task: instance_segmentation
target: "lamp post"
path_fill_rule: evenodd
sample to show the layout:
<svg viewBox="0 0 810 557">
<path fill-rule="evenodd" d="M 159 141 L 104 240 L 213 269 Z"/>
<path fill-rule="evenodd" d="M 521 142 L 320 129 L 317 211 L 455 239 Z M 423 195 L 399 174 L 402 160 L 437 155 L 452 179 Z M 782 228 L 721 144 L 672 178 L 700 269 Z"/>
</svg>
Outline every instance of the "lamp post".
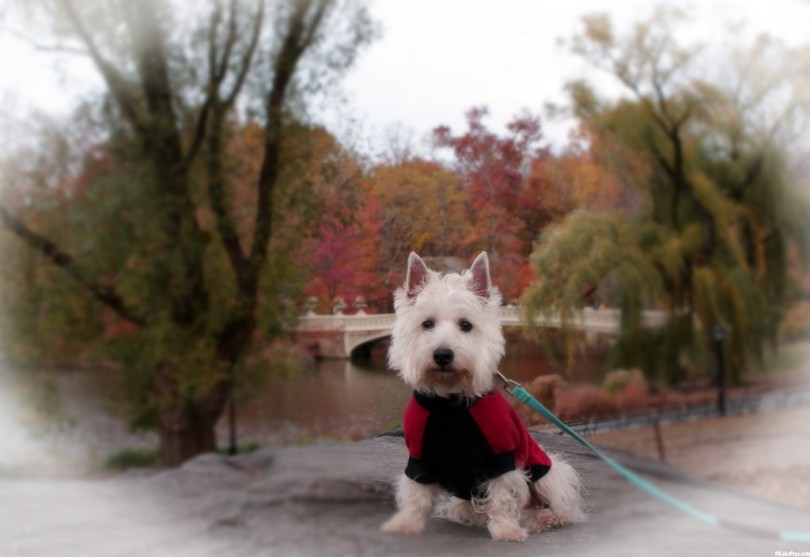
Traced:
<svg viewBox="0 0 810 557">
<path fill-rule="evenodd" d="M 719 324 L 712 327 L 712 343 L 714 352 L 717 384 L 717 405 L 718 413 L 721 417 L 726 415 L 725 392 L 725 373 L 724 350 L 725 328 Z"/>
<path fill-rule="evenodd" d="M 235 381 L 235 367 L 232 365 L 229 371 L 231 378 L 231 389 L 229 394 L 228 409 L 228 454 L 231 456 L 235 456 L 238 452 L 236 417 L 236 407 L 235 392 L 236 388 Z"/>
</svg>

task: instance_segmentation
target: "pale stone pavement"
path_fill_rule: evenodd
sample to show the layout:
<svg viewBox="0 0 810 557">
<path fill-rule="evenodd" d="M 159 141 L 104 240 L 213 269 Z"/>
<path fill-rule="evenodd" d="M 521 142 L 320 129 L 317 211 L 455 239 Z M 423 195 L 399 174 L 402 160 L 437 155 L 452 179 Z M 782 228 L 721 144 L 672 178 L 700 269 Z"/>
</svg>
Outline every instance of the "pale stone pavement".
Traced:
<svg viewBox="0 0 810 557">
<path fill-rule="evenodd" d="M 99 479 L 0 479 L 0 552 L 1 556 L 86 557 L 326 556 L 439 555 L 503 556 L 572 555 L 626 556 L 643 555 L 731 555 L 772 556 L 777 551 L 810 551 L 810 547 L 757 538 L 705 526 L 636 490 L 568 438 L 538 433 L 538 439 L 549 451 L 566 453 L 586 481 L 589 522 L 531 536 L 524 545 L 493 542 L 486 531 L 432 519 L 424 535 L 413 538 L 389 537 L 378 533 L 378 526 L 394 511 L 390 482 L 402 469 L 407 455 L 401 438 L 384 437 L 353 443 L 330 443 L 311 446 L 267 449 L 233 459 L 212 455 L 201 456 L 177 470 L 122 475 Z M 652 460 L 616 452 L 612 455 L 653 480 L 657 485 L 709 512 L 761 527 L 810 530 L 810 514 L 729 491 L 690 477 Z"/>
</svg>

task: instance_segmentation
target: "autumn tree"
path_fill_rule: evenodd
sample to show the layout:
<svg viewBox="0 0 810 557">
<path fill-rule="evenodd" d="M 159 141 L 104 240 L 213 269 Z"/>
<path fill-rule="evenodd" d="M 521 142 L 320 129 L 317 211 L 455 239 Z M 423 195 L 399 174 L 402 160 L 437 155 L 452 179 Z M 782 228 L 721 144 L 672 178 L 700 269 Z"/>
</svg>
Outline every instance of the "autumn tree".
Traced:
<svg viewBox="0 0 810 557">
<path fill-rule="evenodd" d="M 19 190 L 0 204 L 0 221 L 8 233 L 65 273 L 72 285 L 131 329 L 118 356 L 130 381 L 140 385 L 139 414 L 159 430 L 164 463 L 175 464 L 216 447 L 214 428 L 235 384 L 236 370 L 266 318 L 279 314 L 282 302 L 276 272 L 285 265 L 285 255 L 274 249 L 285 213 L 294 210 L 297 187 L 290 183 L 285 148 L 295 116 L 302 116 L 307 99 L 335 81 L 373 34 L 365 9 L 355 3 L 324 0 L 243 3 L 238 0 L 205 2 L 194 6 L 158 0 L 99 2 L 58 0 L 24 5 L 30 17 L 45 17 L 53 30 L 53 49 L 86 55 L 99 73 L 106 88 L 102 99 L 89 110 L 98 141 L 105 144 L 112 170 L 93 182 L 88 208 L 69 227 L 26 220 L 24 184 L 4 184 L 4 190 Z M 233 169 L 233 152 L 228 153 L 235 124 L 244 113 L 252 113 L 261 131 L 254 157 L 260 163 L 240 174 Z M 60 178 L 63 183 L 74 180 L 88 154 L 84 153 Z M 249 208 L 234 205 L 248 199 Z M 246 197 L 245 180 L 252 193 Z"/>
<path fill-rule="evenodd" d="M 447 126 L 435 128 L 433 135 L 434 144 L 438 147 L 451 149 L 453 154 L 452 168 L 460 176 L 468 201 L 468 218 L 473 225 L 466 243 L 471 251 L 486 250 L 492 259 L 495 277 L 507 300 L 520 295 L 521 285 L 518 278 L 534 238 L 543 219 L 537 219 L 541 205 L 537 190 L 545 177 L 538 174 L 532 175 L 538 161 L 548 156 L 547 150 L 541 143 L 543 137 L 539 118 L 526 114 L 517 115 L 507 126 L 507 133 L 501 136 L 487 127 L 484 120 L 488 114 L 487 108 L 478 107 L 467 112 L 467 131 L 455 136 Z"/>
<path fill-rule="evenodd" d="M 574 50 L 622 84 L 625 95 L 613 100 L 603 98 L 585 81 L 569 85 L 574 113 L 590 135 L 592 150 L 601 165 L 623 188 L 635 192 L 636 202 L 608 213 L 578 212 L 543 235 L 532 258 L 538 277 L 524 300 L 535 313 L 562 309 L 564 315 L 582 304 L 583 285 L 597 285 L 604 297 L 622 309 L 622 328 L 613 353 L 613 366 L 642 366 L 654 381 L 675 382 L 685 374 L 684 363 L 705 371 L 708 333 L 716 324 L 726 329 L 725 347 L 731 380 L 738 380 L 748 356 L 759 356 L 766 341 L 774 338 L 791 290 L 786 280 L 787 256 L 790 246 L 807 246 L 807 207 L 791 188 L 790 153 L 788 149 L 808 114 L 808 49 L 791 50 L 773 40 L 763 38 L 711 65 L 727 69 L 722 79 L 712 80 L 699 73 L 701 49 L 681 47 L 676 32 L 686 16 L 671 8 L 659 8 L 650 20 L 636 25 L 627 35 L 617 37 L 608 18 L 596 15 L 585 19 L 585 32 L 574 40 Z M 642 309 L 660 308 L 670 315 L 665 326 L 655 332 L 642 327 Z"/>
<path fill-rule="evenodd" d="M 65 277 L 64 271 L 44 261 L 41 255 L 0 228 L 0 250 L 4 259 L 0 276 L 0 320 L 3 356 L 16 363 L 24 365 L 47 364 L 74 365 L 86 356 L 88 343 L 98 335 L 109 315 L 101 315 L 97 302 Z M 81 226 L 72 207 L 73 200 L 87 192 L 87 180 L 77 179 L 68 184 L 61 178 L 71 171 L 74 147 L 81 149 L 88 147 L 72 128 L 40 115 L 29 118 L 24 127 L 28 140 L 14 152 L 15 156 L 3 162 L 3 174 L 6 179 L 13 179 L 14 187 L 5 186 L 2 191 L 4 203 L 15 207 L 16 216 L 24 219 L 29 226 L 41 231 L 71 230 Z M 84 164 L 86 177 L 93 180 L 111 166 L 111 156 L 103 149 L 88 149 L 90 155 Z"/>
<path fill-rule="evenodd" d="M 456 174 L 436 163 L 418 159 L 408 159 L 397 164 L 383 165 L 374 168 L 369 179 L 370 192 L 380 209 L 380 266 L 390 269 L 400 267 L 411 250 L 429 256 L 456 255 L 458 248 L 464 245 L 471 228 L 465 214 L 467 197 Z"/>
<path fill-rule="evenodd" d="M 355 233 L 346 228 L 355 221 L 358 209 L 363 170 L 353 155 L 344 148 L 335 137 L 322 127 L 291 123 L 283 145 L 284 161 L 280 180 L 285 186 L 280 189 L 276 205 L 279 225 L 271 246 L 284 263 L 273 265 L 274 272 L 270 273 L 279 296 L 293 301 L 302 289 L 306 295 L 324 295 L 328 302 L 338 294 L 345 295 L 343 290 L 358 291 L 352 279 L 358 259 L 343 252 L 357 239 Z M 232 134 L 227 150 L 227 158 L 233 182 L 232 199 L 229 205 L 242 244 L 249 244 L 254 232 L 253 210 L 257 202 L 253 181 L 260 168 L 264 130 L 257 122 L 247 122 Z M 334 269 L 345 265 L 345 272 Z"/>
</svg>

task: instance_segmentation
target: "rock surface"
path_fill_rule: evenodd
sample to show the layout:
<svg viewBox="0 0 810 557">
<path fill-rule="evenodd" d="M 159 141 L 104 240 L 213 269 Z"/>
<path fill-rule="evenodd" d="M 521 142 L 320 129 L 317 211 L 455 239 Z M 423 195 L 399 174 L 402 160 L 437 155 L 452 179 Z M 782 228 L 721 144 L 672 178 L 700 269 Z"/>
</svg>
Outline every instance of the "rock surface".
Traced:
<svg viewBox="0 0 810 557">
<path fill-rule="evenodd" d="M 549 452 L 564 453 L 583 476 L 587 489 L 588 522 L 532 536 L 524 545 L 493 542 L 486 531 L 432 519 L 424 535 L 405 539 L 379 534 L 378 527 L 394 510 L 391 482 L 403 469 L 407 454 L 401 437 L 381 437 L 354 443 L 327 443 L 304 447 L 280 447 L 234 458 L 206 454 L 177 469 L 153 473 L 128 474 L 102 479 L 0 479 L 0 556 L 139 556 L 203 557 L 212 556 L 403 556 L 407 555 L 532 556 L 739 555 L 770 556 L 779 551 L 810 551 L 810 547 L 751 536 L 704 525 L 637 490 L 571 440 L 550 434 L 535 434 Z M 615 451 L 610 454 L 671 493 L 708 512 L 756 527 L 810 531 L 810 514 L 743 495 L 697 480 L 659 463 Z"/>
</svg>

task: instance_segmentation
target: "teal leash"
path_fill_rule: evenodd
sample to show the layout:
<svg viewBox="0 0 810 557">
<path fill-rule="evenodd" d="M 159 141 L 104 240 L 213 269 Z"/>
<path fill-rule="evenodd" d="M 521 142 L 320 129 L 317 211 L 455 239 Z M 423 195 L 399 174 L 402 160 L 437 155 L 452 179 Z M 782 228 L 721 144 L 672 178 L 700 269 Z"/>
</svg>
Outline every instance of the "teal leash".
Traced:
<svg viewBox="0 0 810 557">
<path fill-rule="evenodd" d="M 659 488 L 603 453 L 591 444 L 561 420 L 529 393 L 518 383 L 505 377 L 500 371 L 496 371 L 497 375 L 503 380 L 505 390 L 510 394 L 515 397 L 583 446 L 632 484 L 647 493 L 701 522 L 712 526 L 724 528 L 760 537 L 785 541 L 789 542 L 810 543 L 810 532 L 770 530 L 722 519 L 701 510 Z"/>
</svg>

